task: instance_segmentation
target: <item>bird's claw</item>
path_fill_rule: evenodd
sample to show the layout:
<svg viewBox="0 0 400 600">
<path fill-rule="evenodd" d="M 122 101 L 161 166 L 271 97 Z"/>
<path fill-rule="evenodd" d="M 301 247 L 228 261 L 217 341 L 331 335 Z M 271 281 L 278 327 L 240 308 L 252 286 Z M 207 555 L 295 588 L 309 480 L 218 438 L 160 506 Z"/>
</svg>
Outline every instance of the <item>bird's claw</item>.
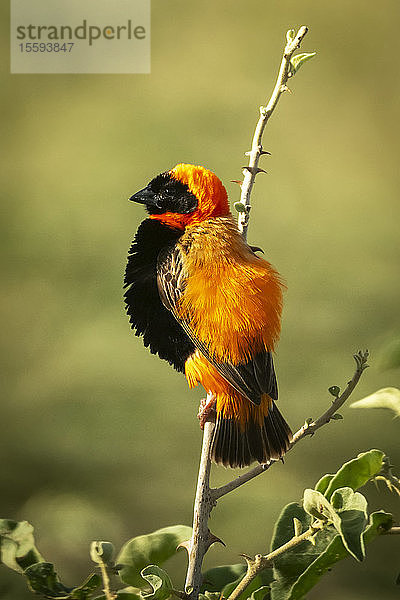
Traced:
<svg viewBox="0 0 400 600">
<path fill-rule="evenodd" d="M 199 410 L 197 415 L 200 422 L 200 428 L 203 430 L 206 422 L 214 420 L 216 413 L 215 408 L 216 400 L 213 395 L 210 401 L 207 397 L 202 399 L 200 402 Z"/>
</svg>

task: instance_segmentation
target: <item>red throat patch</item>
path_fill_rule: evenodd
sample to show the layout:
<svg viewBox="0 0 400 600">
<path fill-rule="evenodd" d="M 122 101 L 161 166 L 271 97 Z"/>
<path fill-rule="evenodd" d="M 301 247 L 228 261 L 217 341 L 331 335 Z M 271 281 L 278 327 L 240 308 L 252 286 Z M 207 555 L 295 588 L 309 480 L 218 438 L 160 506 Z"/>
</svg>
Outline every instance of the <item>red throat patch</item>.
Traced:
<svg viewBox="0 0 400 600">
<path fill-rule="evenodd" d="M 174 228 L 183 229 L 188 226 L 198 224 L 210 218 L 214 217 L 225 216 L 230 214 L 228 199 L 226 190 L 221 181 L 214 173 L 201 166 L 197 166 L 189 164 L 180 163 L 173 168 L 170 173 L 175 179 L 188 186 L 189 191 L 198 199 L 198 207 L 194 212 L 187 214 L 172 213 L 168 212 L 160 215 L 156 214 L 149 217 L 161 221 Z"/>
</svg>

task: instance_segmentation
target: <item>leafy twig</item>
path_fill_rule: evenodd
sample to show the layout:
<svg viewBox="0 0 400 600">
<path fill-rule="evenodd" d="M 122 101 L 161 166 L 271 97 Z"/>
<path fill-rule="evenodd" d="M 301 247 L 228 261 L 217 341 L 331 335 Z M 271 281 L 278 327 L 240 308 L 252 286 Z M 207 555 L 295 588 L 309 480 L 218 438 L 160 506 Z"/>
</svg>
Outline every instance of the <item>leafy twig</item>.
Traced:
<svg viewBox="0 0 400 600">
<path fill-rule="evenodd" d="M 363 372 L 368 366 L 367 362 L 369 354 L 368 349 L 365 352 L 359 351 L 354 357 L 357 367 L 352 378 L 348 383 L 346 388 L 341 395 L 337 395 L 330 408 L 326 411 L 316 420 L 309 423 L 307 421 L 294 435 L 290 447 L 291 447 L 307 435 L 312 435 L 321 427 L 329 422 L 349 397 L 355 388 Z"/>
<path fill-rule="evenodd" d="M 269 567 L 273 567 L 273 561 L 281 555 L 295 547 L 306 540 L 312 540 L 313 536 L 326 525 L 321 521 L 317 520 L 303 533 L 296 535 L 286 543 L 273 551 L 266 555 L 257 554 L 254 558 L 243 555 L 247 563 L 247 572 L 243 578 L 229 596 L 227 600 L 237 600 L 249 585 L 257 576 L 260 572 Z"/>
</svg>

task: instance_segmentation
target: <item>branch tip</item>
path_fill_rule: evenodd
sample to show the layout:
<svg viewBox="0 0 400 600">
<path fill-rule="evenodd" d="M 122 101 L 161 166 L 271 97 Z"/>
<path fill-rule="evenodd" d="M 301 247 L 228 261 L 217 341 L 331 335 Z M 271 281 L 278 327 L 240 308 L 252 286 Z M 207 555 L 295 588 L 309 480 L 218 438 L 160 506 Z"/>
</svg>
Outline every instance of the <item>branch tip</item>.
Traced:
<svg viewBox="0 0 400 600">
<path fill-rule="evenodd" d="M 356 354 L 352 355 L 357 365 L 357 367 L 361 372 L 370 366 L 368 365 L 367 361 L 369 356 L 369 352 L 367 348 L 365 351 L 363 351 L 359 350 Z"/>
<path fill-rule="evenodd" d="M 259 169 L 258 164 L 260 157 L 264 154 L 271 154 L 262 148 L 262 138 L 265 127 L 268 121 L 276 107 L 283 92 L 290 91 L 287 85 L 287 81 L 294 73 L 291 63 L 292 56 L 301 43 L 308 30 L 307 26 L 301 26 L 297 32 L 292 29 L 286 32 L 286 42 L 276 82 L 271 96 L 267 104 L 260 106 L 260 116 L 253 137 L 251 150 L 245 153 L 249 158 L 249 164 L 247 168 L 242 168 L 245 172 L 245 178 L 241 187 L 241 195 L 240 200 L 241 204 L 245 206 L 250 204 L 250 198 L 256 175 L 260 172 L 266 172 Z M 243 214 L 239 214 L 238 221 L 238 228 L 246 240 L 249 219 L 248 221 L 243 210 Z"/>
</svg>

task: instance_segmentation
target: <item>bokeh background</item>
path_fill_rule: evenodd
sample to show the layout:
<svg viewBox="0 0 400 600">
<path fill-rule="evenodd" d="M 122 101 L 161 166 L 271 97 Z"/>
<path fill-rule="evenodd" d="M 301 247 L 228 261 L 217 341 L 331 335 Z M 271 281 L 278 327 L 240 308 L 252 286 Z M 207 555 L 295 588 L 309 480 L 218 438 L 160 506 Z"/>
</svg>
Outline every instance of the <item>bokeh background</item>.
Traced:
<svg viewBox="0 0 400 600">
<path fill-rule="evenodd" d="M 248 241 L 263 247 L 269 260 L 281 271 L 287 283 L 282 336 L 277 355 L 281 410 L 295 429 L 329 405 L 328 385 L 345 385 L 353 370 L 352 352 L 368 346 L 372 364 L 353 396 L 354 401 L 382 387 L 399 385 L 399 371 L 379 370 L 379 353 L 399 332 L 399 230 L 398 103 L 400 82 L 397 63 L 399 0 L 315 2 L 309 0 L 192 2 L 153 0 L 152 7 L 152 75 L 9 75 L 8 8 L 2 3 L 2 112 L 1 331 L 1 517 L 29 520 L 35 527 L 38 546 L 47 559 L 54 562 L 65 583 L 75 584 L 92 569 L 87 549 L 92 539 L 107 539 L 119 546 L 130 537 L 176 523 L 190 524 L 201 437 L 196 415 L 201 390 L 189 391 L 183 377 L 147 352 L 131 333 L 122 303 L 122 279 L 127 250 L 144 211 L 126 200 L 156 174 L 182 161 L 205 165 L 222 177 L 232 201 L 238 200 L 239 188 L 229 180 L 239 179 L 260 107 L 272 90 L 287 29 L 305 24 L 311 28 L 302 49 L 319 55 L 301 69 L 268 125 L 264 141 L 272 156 L 262 160 L 269 174 L 257 179 Z M 222 501 L 212 516 L 211 528 L 228 546 L 214 547 L 207 556 L 207 565 L 239 562 L 239 553 L 265 552 L 282 505 L 301 498 L 304 489 L 361 451 L 376 447 L 385 450 L 400 471 L 399 424 L 387 412 L 344 409 L 344 421 L 335 422 L 297 447 L 285 462 Z M 348 600 L 398 597 L 399 544 L 395 536 L 374 542 L 363 565 L 347 560 L 336 567 L 309 596 Z M 5 600 L 30 598 L 21 577 L 0 569 L 0 597 Z M 371 508 L 385 508 L 400 516 L 400 506 L 394 497 L 369 485 L 366 490 Z M 182 580 L 186 558 L 182 552 L 171 563 L 177 586 Z M 213 482 L 227 481 L 234 473 L 215 467 Z"/>
</svg>

